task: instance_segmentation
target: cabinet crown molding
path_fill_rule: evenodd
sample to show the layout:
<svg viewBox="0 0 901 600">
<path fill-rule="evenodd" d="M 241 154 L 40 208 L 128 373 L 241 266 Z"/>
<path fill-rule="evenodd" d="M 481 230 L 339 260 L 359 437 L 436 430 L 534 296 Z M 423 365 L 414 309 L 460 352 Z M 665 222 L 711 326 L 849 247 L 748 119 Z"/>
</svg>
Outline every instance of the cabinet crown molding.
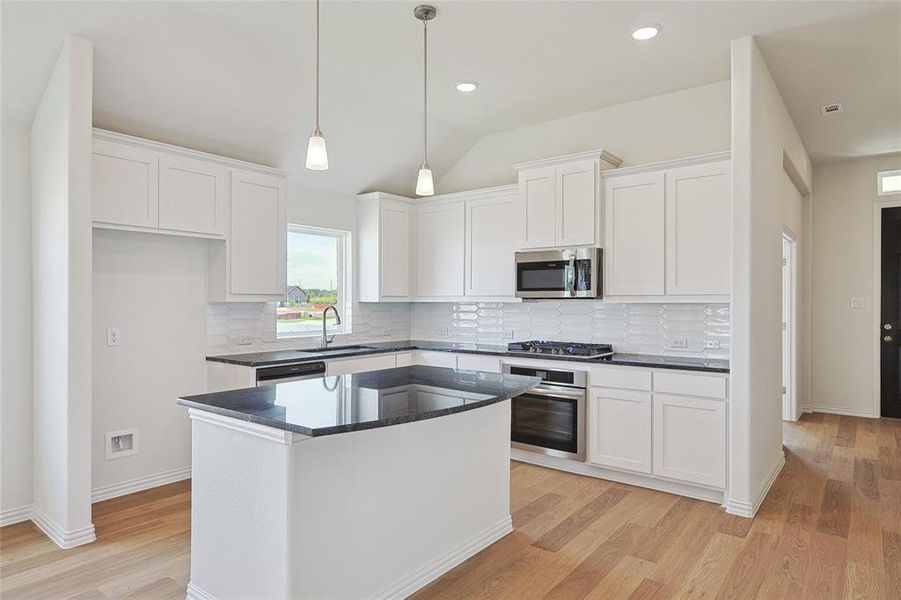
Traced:
<svg viewBox="0 0 901 600">
<path fill-rule="evenodd" d="M 731 157 L 731 151 L 725 151 L 723 152 L 713 153 L 639 165 L 622 167 L 612 170 L 602 171 L 601 176 L 606 179 L 621 176 L 632 175 L 650 172 L 660 171 L 677 168 L 729 160 Z"/>
<path fill-rule="evenodd" d="M 418 199 L 414 202 L 418 205 L 423 205 L 434 202 L 449 201 L 460 201 L 475 198 L 481 199 L 514 195 L 518 193 L 518 184 L 509 184 L 507 185 L 497 186 L 437 195 L 430 197 Z"/>
<path fill-rule="evenodd" d="M 614 167 L 618 167 L 622 164 L 623 160 L 617 156 L 603 149 L 592 150 L 555 157 L 519 163 L 512 165 L 512 168 L 518 171 L 536 168 L 555 166 L 583 160 L 602 160 L 608 163 Z"/>
<path fill-rule="evenodd" d="M 384 199 L 391 200 L 408 204 L 414 204 L 414 199 L 386 192 L 375 191 L 373 192 L 369 192 L 357 194 L 357 198 L 361 200 L 377 200 Z"/>
<path fill-rule="evenodd" d="M 230 158 L 147 139 L 102 129 L 94 127 L 93 132 L 93 140 L 104 140 L 126 144 L 146 149 L 184 157 L 197 159 L 231 168 L 246 170 L 281 178 L 286 178 L 291 175 L 291 172 L 275 168 Z"/>
</svg>

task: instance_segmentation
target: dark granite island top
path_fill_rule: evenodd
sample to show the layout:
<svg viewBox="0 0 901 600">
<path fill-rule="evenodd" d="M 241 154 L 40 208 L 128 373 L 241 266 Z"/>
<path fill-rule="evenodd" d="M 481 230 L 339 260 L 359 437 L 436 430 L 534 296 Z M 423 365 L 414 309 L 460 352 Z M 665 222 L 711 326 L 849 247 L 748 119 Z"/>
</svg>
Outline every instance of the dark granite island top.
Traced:
<svg viewBox="0 0 901 600">
<path fill-rule="evenodd" d="M 177 402 L 183 406 L 314 437 L 330 435 L 375 428 L 434 418 L 475 409 L 512 398 L 540 384 L 540 378 L 422 366 L 411 366 L 353 374 L 322 377 L 258 387 L 182 397 Z"/>
</svg>

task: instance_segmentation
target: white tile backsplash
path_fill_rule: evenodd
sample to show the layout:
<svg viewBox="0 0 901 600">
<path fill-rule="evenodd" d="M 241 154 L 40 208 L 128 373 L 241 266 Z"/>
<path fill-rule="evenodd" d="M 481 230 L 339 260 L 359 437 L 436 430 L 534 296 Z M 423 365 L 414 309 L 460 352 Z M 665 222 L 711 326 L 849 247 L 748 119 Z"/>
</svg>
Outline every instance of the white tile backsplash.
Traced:
<svg viewBox="0 0 901 600">
<path fill-rule="evenodd" d="M 248 352 L 286 348 L 314 347 L 319 343 L 320 337 L 316 336 L 278 339 L 276 334 L 275 303 L 209 303 L 207 310 L 207 350 L 208 354 L 223 353 Z M 339 335 L 336 339 L 336 344 L 343 345 L 370 341 L 401 340 L 410 338 L 411 313 L 409 303 L 353 303 L 348 314 L 342 314 L 340 318 L 351 324 L 352 333 Z M 248 338 L 251 344 L 238 344 L 242 338 Z"/>
<path fill-rule="evenodd" d="M 530 301 L 519 303 L 354 303 L 348 316 L 352 326 L 352 333 L 337 337 L 338 344 L 410 339 L 503 344 L 513 340 L 542 339 L 566 341 L 612 343 L 617 351 L 715 358 L 729 358 L 731 334 L 730 304 L 619 304 L 602 301 L 564 301 Z M 316 346 L 319 337 L 276 339 L 275 303 L 210 303 L 207 309 L 207 353 L 230 353 Z M 673 340 L 686 340 L 686 348 L 673 348 Z M 717 342 L 720 348 L 705 348 L 706 342 Z M 237 342 L 246 337 L 251 343 L 243 346 Z"/>
<path fill-rule="evenodd" d="M 622 304 L 587 300 L 531 301 L 519 303 L 416 303 L 411 308 L 411 334 L 414 339 L 443 340 L 467 343 L 506 343 L 513 340 L 542 339 L 561 341 L 611 343 L 620 352 L 723 358 L 729 358 L 731 337 L 730 304 Z M 686 348 L 673 348 L 673 340 L 686 340 Z M 719 343 L 719 348 L 704 348 L 707 342 Z"/>
</svg>

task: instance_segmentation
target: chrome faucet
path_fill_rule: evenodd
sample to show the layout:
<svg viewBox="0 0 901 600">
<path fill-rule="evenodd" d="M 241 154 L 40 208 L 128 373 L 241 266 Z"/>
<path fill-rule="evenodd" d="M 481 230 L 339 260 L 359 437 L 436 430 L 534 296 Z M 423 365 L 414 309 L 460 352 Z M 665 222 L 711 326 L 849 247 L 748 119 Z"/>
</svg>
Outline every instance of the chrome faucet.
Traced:
<svg viewBox="0 0 901 600">
<path fill-rule="evenodd" d="M 332 343 L 334 339 L 334 335 L 329 338 L 326 332 L 326 320 L 327 314 L 330 309 L 334 311 L 337 326 L 341 324 L 341 319 L 337 308 L 333 305 L 329 305 L 323 310 L 322 317 L 322 333 L 321 348 L 327 348 L 328 344 Z"/>
</svg>

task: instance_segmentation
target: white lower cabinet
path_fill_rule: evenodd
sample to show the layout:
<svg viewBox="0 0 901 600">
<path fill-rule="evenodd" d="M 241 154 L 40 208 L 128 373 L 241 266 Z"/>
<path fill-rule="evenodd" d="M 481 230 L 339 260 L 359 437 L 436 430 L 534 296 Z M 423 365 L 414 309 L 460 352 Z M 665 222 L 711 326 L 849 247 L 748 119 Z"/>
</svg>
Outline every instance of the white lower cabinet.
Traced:
<svg viewBox="0 0 901 600">
<path fill-rule="evenodd" d="M 492 356 L 469 354 L 462 353 L 457 355 L 456 368 L 464 370 L 482 371 L 485 372 L 500 373 L 500 357 L 496 356 Z"/>
<path fill-rule="evenodd" d="M 653 474 L 660 476 L 717 488 L 725 488 L 726 427 L 725 401 L 660 393 L 653 393 Z"/>
<path fill-rule="evenodd" d="M 397 355 L 392 354 L 377 355 L 367 356 L 337 360 L 331 360 L 326 362 L 326 375 L 340 375 L 394 368 L 397 364 Z"/>
<path fill-rule="evenodd" d="M 419 350 L 415 352 L 414 360 L 414 364 L 419 365 L 452 368 L 457 368 L 457 355 L 449 352 Z"/>
<path fill-rule="evenodd" d="M 650 392 L 605 388 L 591 388 L 589 406 L 588 461 L 597 465 L 625 469 L 648 474 L 652 472 L 651 456 L 652 430 L 652 411 L 651 396 Z"/>
</svg>

